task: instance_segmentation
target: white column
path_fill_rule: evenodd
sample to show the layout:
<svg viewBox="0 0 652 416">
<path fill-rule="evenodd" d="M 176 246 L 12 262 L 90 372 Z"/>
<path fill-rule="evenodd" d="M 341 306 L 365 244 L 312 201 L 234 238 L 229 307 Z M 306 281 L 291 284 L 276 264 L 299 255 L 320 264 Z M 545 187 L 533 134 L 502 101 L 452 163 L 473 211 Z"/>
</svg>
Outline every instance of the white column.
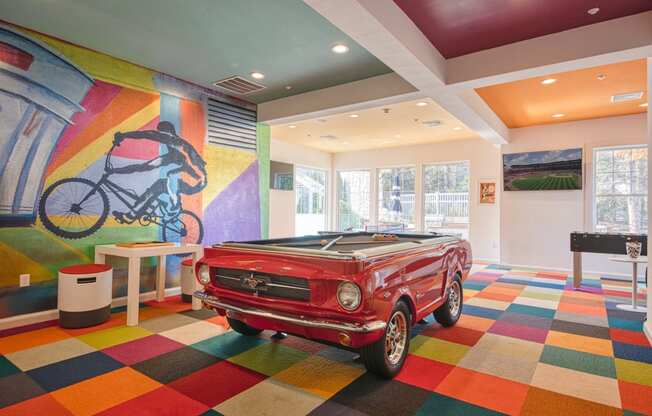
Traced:
<svg viewBox="0 0 652 416">
<path fill-rule="evenodd" d="M 644 325 L 644 330 L 651 344 L 652 342 L 652 290 L 647 286 L 647 320 Z M 652 169 L 652 162 L 650 157 L 652 146 L 652 111 L 648 105 L 647 114 L 648 151 L 648 176 Z M 652 92 L 652 57 L 647 57 L 647 101 L 650 102 L 650 96 Z M 652 258 L 652 245 L 649 230 L 648 231 L 648 257 Z M 648 224 L 650 224 L 650 214 L 652 211 L 652 199 L 648 197 Z M 648 195 L 652 195 L 652 181 L 648 180 Z"/>
</svg>

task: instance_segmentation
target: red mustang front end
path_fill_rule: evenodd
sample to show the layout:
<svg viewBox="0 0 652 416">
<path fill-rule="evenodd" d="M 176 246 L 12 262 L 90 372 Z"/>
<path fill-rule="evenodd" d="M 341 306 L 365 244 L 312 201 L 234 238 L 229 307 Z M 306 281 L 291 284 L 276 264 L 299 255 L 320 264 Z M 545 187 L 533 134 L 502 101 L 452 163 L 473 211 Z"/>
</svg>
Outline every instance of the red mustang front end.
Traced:
<svg viewBox="0 0 652 416">
<path fill-rule="evenodd" d="M 196 265 L 196 274 L 205 290 L 194 293 L 206 306 L 226 316 L 233 330 L 252 337 L 264 330 L 280 331 L 361 351 L 362 358 L 370 370 L 387 377 L 393 377 L 401 368 L 409 347 L 410 327 L 432 312 L 442 325 L 452 325 L 458 320 L 462 307 L 462 283 L 471 268 L 471 251 L 467 242 L 454 237 L 416 234 L 392 236 L 366 233 L 348 233 L 239 243 L 226 243 L 205 249 L 204 258 Z"/>
</svg>

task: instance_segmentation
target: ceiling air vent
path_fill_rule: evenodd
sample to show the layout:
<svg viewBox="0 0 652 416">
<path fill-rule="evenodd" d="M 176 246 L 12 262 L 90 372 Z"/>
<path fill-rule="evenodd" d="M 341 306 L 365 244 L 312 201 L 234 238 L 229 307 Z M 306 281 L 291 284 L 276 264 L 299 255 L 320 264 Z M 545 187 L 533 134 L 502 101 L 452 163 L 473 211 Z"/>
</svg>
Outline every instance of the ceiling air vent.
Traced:
<svg viewBox="0 0 652 416">
<path fill-rule="evenodd" d="M 612 103 L 617 103 L 635 100 L 641 99 L 643 95 L 643 92 L 634 92 L 630 93 L 624 93 L 613 95 L 611 98 Z"/>
<path fill-rule="evenodd" d="M 262 85 L 248 80 L 240 76 L 233 76 L 217 81 L 213 85 L 228 92 L 234 94 L 245 95 L 265 89 L 266 87 Z"/>
<path fill-rule="evenodd" d="M 248 150 L 256 151 L 256 112 L 251 110 L 220 101 L 216 99 L 208 97 L 206 106 L 207 110 L 207 139 L 209 143 L 214 144 Z"/>
</svg>

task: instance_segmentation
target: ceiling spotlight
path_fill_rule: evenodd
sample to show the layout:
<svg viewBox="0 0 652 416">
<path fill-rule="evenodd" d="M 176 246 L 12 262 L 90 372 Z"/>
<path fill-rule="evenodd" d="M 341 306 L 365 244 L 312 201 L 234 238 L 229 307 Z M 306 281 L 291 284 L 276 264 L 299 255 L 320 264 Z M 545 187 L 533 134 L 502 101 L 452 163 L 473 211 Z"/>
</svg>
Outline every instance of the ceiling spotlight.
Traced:
<svg viewBox="0 0 652 416">
<path fill-rule="evenodd" d="M 588 9 L 587 12 L 590 15 L 595 15 L 599 13 L 600 9 L 599 7 L 593 7 L 595 8 Z"/>
<path fill-rule="evenodd" d="M 260 80 L 265 78 L 265 75 L 263 73 L 259 72 L 251 72 L 250 76 L 255 79 Z"/>
<path fill-rule="evenodd" d="M 648 107 L 648 103 L 646 102 L 647 103 L 643 103 L 638 106 L 645 108 L 646 107 Z"/>
<path fill-rule="evenodd" d="M 606 79 L 607 76 L 604 74 L 598 74 L 596 78 L 601 81 L 605 79 Z"/>
<path fill-rule="evenodd" d="M 429 105 L 427 104 L 429 103 L 422 101 L 418 102 L 417 101 L 416 105 L 421 107 Z"/>
<path fill-rule="evenodd" d="M 360 116 L 357 114 L 350 114 L 349 117 L 352 118 L 357 118 Z"/>
<path fill-rule="evenodd" d="M 548 78 L 541 81 L 541 84 L 546 85 L 552 84 L 556 82 L 558 80 L 554 78 Z"/>
<path fill-rule="evenodd" d="M 453 128 L 453 130 L 458 131 L 464 130 L 462 129 L 464 128 L 457 126 Z"/>
<path fill-rule="evenodd" d="M 288 85 L 284 87 L 286 91 L 287 90 L 291 90 L 292 88 L 292 86 Z"/>
<path fill-rule="evenodd" d="M 296 125 L 289 125 L 288 128 L 293 129 L 297 127 Z"/>
<path fill-rule="evenodd" d="M 333 52 L 337 54 L 343 54 L 348 52 L 349 51 L 349 47 L 347 45 L 343 44 L 336 44 L 331 47 L 332 52 Z"/>
<path fill-rule="evenodd" d="M 565 116 L 565 114 L 563 113 L 555 113 L 557 114 L 553 114 L 552 117 L 555 118 L 560 118 Z"/>
</svg>

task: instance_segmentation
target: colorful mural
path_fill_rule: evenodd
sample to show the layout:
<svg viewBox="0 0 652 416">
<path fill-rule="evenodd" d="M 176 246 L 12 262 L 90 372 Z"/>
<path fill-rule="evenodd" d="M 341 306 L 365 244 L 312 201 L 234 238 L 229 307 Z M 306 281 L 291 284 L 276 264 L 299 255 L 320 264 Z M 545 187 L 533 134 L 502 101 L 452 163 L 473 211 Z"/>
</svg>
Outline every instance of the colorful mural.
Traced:
<svg viewBox="0 0 652 416">
<path fill-rule="evenodd" d="M 269 130 L 258 133 L 259 153 L 207 144 L 203 97 L 215 93 L 166 75 L 20 28 L 0 24 L 0 317 L 56 308 L 56 271 L 65 265 L 92 261 L 94 245 L 114 242 L 160 240 L 214 243 L 226 240 L 255 239 L 266 233 L 266 194 L 264 166 L 268 164 Z M 125 264 L 114 262 L 114 296 L 125 295 Z M 152 290 L 155 263 L 143 265 L 144 291 Z M 168 285 L 175 285 L 180 259 L 170 258 L 168 262 Z M 31 274 L 31 287 L 18 288 L 19 274 Z M 218 97 L 235 104 L 231 97 Z"/>
</svg>

